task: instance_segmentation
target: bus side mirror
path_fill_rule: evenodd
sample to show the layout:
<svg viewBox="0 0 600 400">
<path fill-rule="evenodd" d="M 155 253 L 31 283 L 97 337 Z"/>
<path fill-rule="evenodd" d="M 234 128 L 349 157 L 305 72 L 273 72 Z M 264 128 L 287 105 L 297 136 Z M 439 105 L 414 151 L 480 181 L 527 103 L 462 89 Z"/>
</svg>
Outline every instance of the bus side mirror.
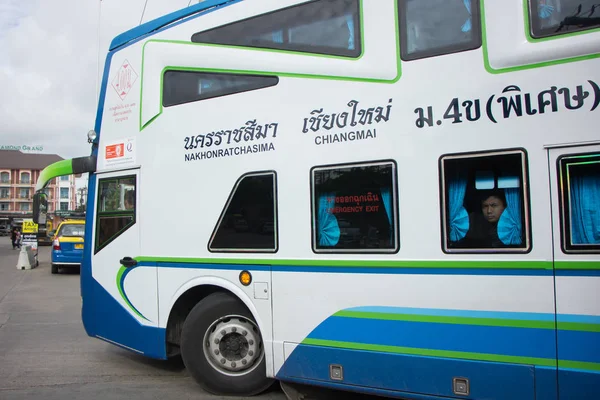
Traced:
<svg viewBox="0 0 600 400">
<path fill-rule="evenodd" d="M 42 225 L 46 225 L 46 218 L 48 206 L 46 193 L 40 192 L 34 195 L 33 200 L 33 220 L 35 224 Z"/>
</svg>

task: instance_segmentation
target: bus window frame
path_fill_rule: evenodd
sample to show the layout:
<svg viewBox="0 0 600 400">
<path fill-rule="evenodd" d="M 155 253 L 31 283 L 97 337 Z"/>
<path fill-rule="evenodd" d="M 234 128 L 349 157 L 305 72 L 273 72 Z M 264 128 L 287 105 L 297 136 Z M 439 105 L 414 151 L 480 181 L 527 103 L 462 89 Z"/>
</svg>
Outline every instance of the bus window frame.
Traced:
<svg viewBox="0 0 600 400">
<path fill-rule="evenodd" d="M 531 202 L 529 167 L 529 158 L 526 148 L 505 148 L 503 149 L 496 149 L 466 152 L 452 153 L 446 153 L 441 155 L 438 160 L 439 180 L 440 224 L 440 243 L 442 251 L 446 254 L 453 255 L 478 254 L 529 254 L 533 249 Z M 524 242 L 525 246 L 521 248 L 516 248 L 512 247 L 506 248 L 449 248 L 447 245 L 448 228 L 447 217 L 449 213 L 449 203 L 446 199 L 446 180 L 444 164 L 444 160 L 451 159 L 470 159 L 491 156 L 513 155 L 516 154 L 521 154 L 521 167 L 522 201 Z"/>
<path fill-rule="evenodd" d="M 600 152 L 584 152 L 586 153 L 567 154 L 563 154 L 558 157 L 556 161 L 557 175 L 558 200 L 560 228 L 560 235 L 561 249 L 564 254 L 600 254 L 600 245 L 572 245 L 572 240 L 570 224 L 571 220 L 570 200 L 567 199 L 570 197 L 569 176 L 567 169 L 568 165 L 573 165 L 566 160 L 577 158 L 581 159 L 586 158 L 591 161 L 600 163 Z"/>
<path fill-rule="evenodd" d="M 448 46 L 431 48 L 426 50 L 409 53 L 407 50 L 408 46 L 408 38 L 407 29 L 408 25 L 406 7 L 406 2 L 412 0 L 396 0 L 398 3 L 398 19 L 400 30 L 400 41 L 401 59 L 404 61 L 410 61 L 458 53 L 475 50 L 481 48 L 483 43 L 480 2 L 479 0 L 471 0 L 471 26 L 473 37 L 471 41 L 464 43 L 453 44 Z"/>
<path fill-rule="evenodd" d="M 392 159 L 382 159 L 380 160 L 367 160 L 354 162 L 316 165 L 311 168 L 309 173 L 310 179 L 310 203 L 311 211 L 310 215 L 311 233 L 311 248 L 313 253 L 321 255 L 326 254 L 366 254 L 389 255 L 398 254 L 401 248 L 400 227 L 400 213 L 398 179 L 398 166 L 396 160 Z M 319 170 L 330 169 L 336 169 L 367 166 L 372 166 L 375 165 L 392 165 L 392 209 L 394 213 L 392 217 L 394 237 L 393 243 L 395 247 L 387 249 L 318 249 L 316 245 L 317 244 L 315 204 L 315 191 L 314 172 Z"/>
<path fill-rule="evenodd" d="M 279 248 L 279 240 L 278 227 L 279 223 L 278 214 L 278 193 L 277 172 L 274 170 L 263 170 L 259 171 L 248 172 L 241 175 L 236 181 L 232 189 L 215 225 L 207 244 L 207 250 L 211 253 L 259 253 L 274 254 L 278 252 Z M 274 249 L 253 249 L 221 248 L 212 248 L 211 246 L 215 239 L 221 225 L 227 213 L 229 207 L 241 183 L 245 178 L 255 176 L 265 176 L 270 174 L 273 178 L 273 184 L 274 222 Z"/>
</svg>

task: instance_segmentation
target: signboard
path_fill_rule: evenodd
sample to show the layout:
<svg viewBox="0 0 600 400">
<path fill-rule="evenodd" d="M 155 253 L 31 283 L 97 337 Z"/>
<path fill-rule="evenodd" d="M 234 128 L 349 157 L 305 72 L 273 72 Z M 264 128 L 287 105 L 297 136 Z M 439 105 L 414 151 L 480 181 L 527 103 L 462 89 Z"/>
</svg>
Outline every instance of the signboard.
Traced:
<svg viewBox="0 0 600 400">
<path fill-rule="evenodd" d="M 38 247 L 38 237 L 37 239 L 38 225 L 31 219 L 24 219 L 22 227 L 22 245 L 27 245 L 31 246 L 33 253 L 37 253 Z"/>
<path fill-rule="evenodd" d="M 81 217 L 84 218 L 86 214 L 85 211 L 66 211 L 62 210 L 64 211 L 55 211 L 55 215 L 59 217 L 66 218 L 72 217 L 73 218 Z"/>
<path fill-rule="evenodd" d="M 112 168 L 121 167 L 129 165 L 134 165 L 136 161 L 136 150 L 135 137 L 130 138 L 125 138 L 121 140 L 109 143 L 104 148 L 104 168 Z"/>
</svg>

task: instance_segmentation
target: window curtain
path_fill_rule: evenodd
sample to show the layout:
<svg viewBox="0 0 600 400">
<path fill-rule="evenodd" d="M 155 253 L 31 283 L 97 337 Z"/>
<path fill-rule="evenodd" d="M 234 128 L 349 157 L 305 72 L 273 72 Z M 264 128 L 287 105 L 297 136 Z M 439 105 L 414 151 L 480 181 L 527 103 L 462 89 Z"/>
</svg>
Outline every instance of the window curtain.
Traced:
<svg viewBox="0 0 600 400">
<path fill-rule="evenodd" d="M 521 197 L 520 188 L 505 188 L 506 207 L 499 220 L 497 227 L 499 239 L 506 245 L 520 245 L 522 242 L 522 222 Z"/>
<path fill-rule="evenodd" d="M 551 5 L 549 0 L 538 0 L 538 12 L 539 18 L 544 19 L 546 19 L 550 17 L 554 11 L 555 7 Z"/>
<path fill-rule="evenodd" d="M 464 200 L 466 191 L 467 183 L 466 177 L 460 174 L 456 174 L 456 176 L 450 181 L 448 186 L 449 214 L 449 236 L 451 242 L 456 242 L 464 238 L 469 229 L 469 217 L 464 205 Z"/>
<path fill-rule="evenodd" d="M 391 190 L 388 188 L 382 188 L 381 191 L 381 196 L 389 223 L 390 239 L 391 241 L 392 239 L 392 213 L 391 194 Z"/>
<path fill-rule="evenodd" d="M 329 210 L 335 206 L 335 193 L 327 193 L 321 195 L 319 198 L 318 223 L 318 242 L 320 246 L 329 247 L 333 247 L 338 243 L 340 236 L 340 231 L 337 219 Z"/>
<path fill-rule="evenodd" d="M 277 31 L 272 32 L 272 39 L 274 43 L 283 43 L 283 31 L 281 30 Z"/>
<path fill-rule="evenodd" d="M 354 50 L 355 48 L 355 42 L 354 31 L 355 33 L 354 26 L 354 19 L 352 14 L 348 14 L 347 16 L 346 14 L 346 20 L 349 31 L 348 48 L 350 50 Z"/>
<path fill-rule="evenodd" d="M 461 31 L 464 32 L 470 32 L 472 28 L 472 23 L 471 4 L 471 0 L 463 0 L 463 2 L 469 14 L 469 17 L 463 25 L 462 24 Z"/>
<path fill-rule="evenodd" d="M 586 175 L 582 176 L 570 176 L 570 193 L 571 197 L 570 201 L 571 223 L 571 238 L 572 244 L 600 244 L 600 176 Z"/>
</svg>

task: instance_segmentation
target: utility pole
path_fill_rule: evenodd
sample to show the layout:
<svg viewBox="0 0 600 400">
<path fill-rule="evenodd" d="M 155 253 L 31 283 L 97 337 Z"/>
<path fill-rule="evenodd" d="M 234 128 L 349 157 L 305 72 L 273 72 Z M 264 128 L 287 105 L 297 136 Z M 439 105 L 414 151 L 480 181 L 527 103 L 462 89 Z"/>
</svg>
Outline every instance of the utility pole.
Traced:
<svg viewBox="0 0 600 400">
<path fill-rule="evenodd" d="M 85 211 L 86 207 L 87 193 L 88 189 L 86 185 L 85 187 L 80 188 L 76 191 L 78 191 L 79 199 L 79 204 L 77 208 L 77 210 Z"/>
</svg>

